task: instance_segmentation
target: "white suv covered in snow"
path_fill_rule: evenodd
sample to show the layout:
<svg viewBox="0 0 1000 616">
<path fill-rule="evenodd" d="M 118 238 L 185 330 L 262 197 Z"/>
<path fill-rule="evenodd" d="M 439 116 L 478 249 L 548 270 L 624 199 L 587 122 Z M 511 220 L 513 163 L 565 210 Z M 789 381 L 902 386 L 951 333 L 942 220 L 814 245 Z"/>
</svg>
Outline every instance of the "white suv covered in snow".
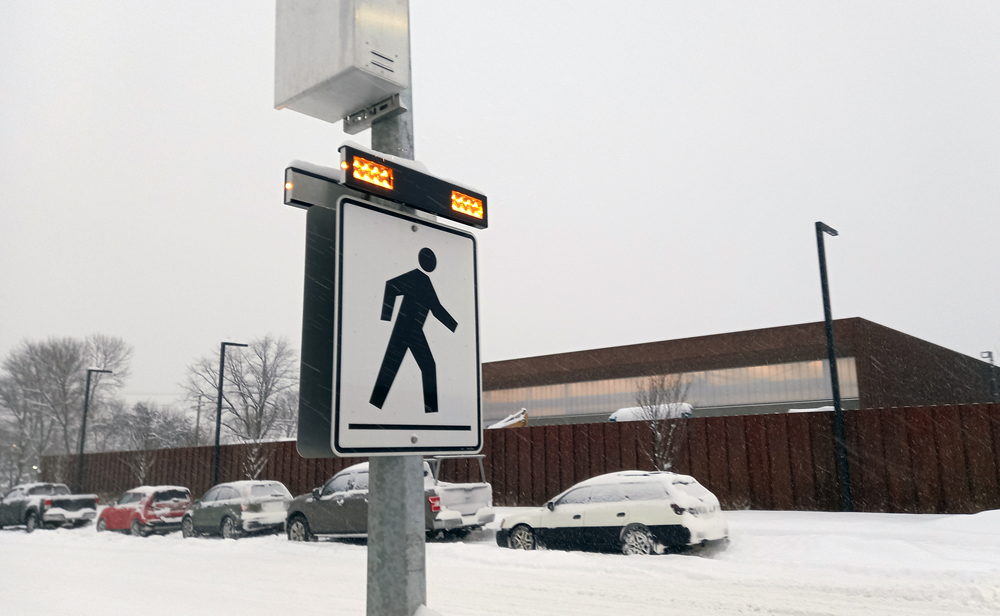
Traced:
<svg viewBox="0 0 1000 616">
<path fill-rule="evenodd" d="M 547 502 L 543 508 L 505 517 L 495 537 L 499 546 L 520 549 L 533 549 L 537 546 L 555 549 L 620 550 L 627 554 L 643 554 L 660 553 L 702 545 L 724 544 L 727 540 L 728 526 L 720 508 L 718 499 L 692 477 L 668 472 L 623 471 L 599 476 L 580 482 Z"/>
</svg>

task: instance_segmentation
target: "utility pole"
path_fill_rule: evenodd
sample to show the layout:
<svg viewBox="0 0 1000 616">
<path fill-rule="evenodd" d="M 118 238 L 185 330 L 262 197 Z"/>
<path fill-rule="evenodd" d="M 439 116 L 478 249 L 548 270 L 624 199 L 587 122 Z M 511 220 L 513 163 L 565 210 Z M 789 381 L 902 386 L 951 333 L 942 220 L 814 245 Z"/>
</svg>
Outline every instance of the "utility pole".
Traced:
<svg viewBox="0 0 1000 616">
<path fill-rule="evenodd" d="M 79 440 L 79 448 L 76 473 L 76 490 L 79 494 L 82 490 L 85 440 L 90 391 L 91 377 L 92 373 L 112 373 L 110 370 L 88 368 L 86 377 L 84 406 L 81 427 L 81 432 Z"/>
<path fill-rule="evenodd" d="M 225 351 L 227 346 L 242 347 L 247 347 L 247 344 L 228 342 L 222 342 L 220 348 L 220 362 L 218 388 L 217 409 L 215 440 L 213 460 L 212 483 L 213 486 L 218 484 L 219 478 L 220 450 L 221 420 L 222 402 L 223 396 Z"/>
<path fill-rule="evenodd" d="M 196 417 L 196 423 L 194 445 L 197 446 L 200 444 L 200 420 L 202 405 L 203 396 L 199 392 L 198 399 Z"/>
<path fill-rule="evenodd" d="M 845 429 L 840 394 L 836 352 L 825 254 L 824 239 L 824 233 L 833 236 L 839 235 L 837 231 L 821 222 L 816 221 L 815 225 L 820 268 L 828 357 L 830 368 L 831 384 L 834 407 L 834 417 L 835 439 L 837 447 L 839 468 L 843 507 L 844 512 L 853 512 L 853 506 L 846 445 Z"/>
</svg>

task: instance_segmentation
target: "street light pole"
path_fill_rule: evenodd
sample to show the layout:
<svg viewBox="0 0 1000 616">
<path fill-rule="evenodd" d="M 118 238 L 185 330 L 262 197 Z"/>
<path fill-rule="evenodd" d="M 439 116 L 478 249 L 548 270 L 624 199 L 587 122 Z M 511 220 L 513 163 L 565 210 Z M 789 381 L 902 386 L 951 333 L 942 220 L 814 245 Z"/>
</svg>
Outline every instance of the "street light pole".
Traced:
<svg viewBox="0 0 1000 616">
<path fill-rule="evenodd" d="M 221 418 L 223 391 L 223 386 L 225 355 L 226 346 L 241 347 L 247 347 L 247 344 L 228 342 L 222 342 L 220 348 L 220 362 L 218 388 L 217 411 L 213 464 L 212 485 L 217 485 L 219 480 L 220 445 L 221 423 Z"/>
<path fill-rule="evenodd" d="M 819 259 L 824 311 L 828 357 L 830 366 L 831 384 L 834 407 L 834 419 L 835 437 L 837 448 L 843 506 L 843 510 L 847 512 L 853 511 L 853 506 L 847 454 L 844 422 L 840 394 L 836 352 L 834 339 L 832 315 L 825 254 L 824 235 L 838 236 L 838 232 L 824 223 L 817 221 L 815 225 Z"/>
<path fill-rule="evenodd" d="M 80 438 L 76 474 L 76 490 L 79 494 L 82 490 L 85 439 L 87 417 L 88 413 L 91 377 L 92 373 L 113 373 L 109 370 L 88 368 L 85 387 L 85 396 Z"/>
</svg>

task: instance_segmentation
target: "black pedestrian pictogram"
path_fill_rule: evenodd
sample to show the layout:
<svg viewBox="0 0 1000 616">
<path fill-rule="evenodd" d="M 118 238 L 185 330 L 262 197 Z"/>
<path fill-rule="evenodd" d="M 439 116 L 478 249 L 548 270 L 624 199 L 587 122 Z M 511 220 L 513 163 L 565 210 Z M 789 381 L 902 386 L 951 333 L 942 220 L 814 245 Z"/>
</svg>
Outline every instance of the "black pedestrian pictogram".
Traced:
<svg viewBox="0 0 1000 616">
<path fill-rule="evenodd" d="M 398 372 L 407 350 L 411 352 L 421 372 L 422 377 L 424 408 L 426 413 L 438 412 L 436 375 L 436 364 L 422 329 L 430 312 L 453 333 L 458 324 L 440 303 L 429 276 L 419 269 L 414 269 L 386 282 L 381 315 L 381 320 L 390 322 L 397 295 L 403 295 L 401 304 L 370 400 L 371 404 L 381 409 Z M 430 248 L 422 248 L 418 256 L 419 265 L 425 272 L 433 272 L 436 266 L 436 257 Z"/>
</svg>

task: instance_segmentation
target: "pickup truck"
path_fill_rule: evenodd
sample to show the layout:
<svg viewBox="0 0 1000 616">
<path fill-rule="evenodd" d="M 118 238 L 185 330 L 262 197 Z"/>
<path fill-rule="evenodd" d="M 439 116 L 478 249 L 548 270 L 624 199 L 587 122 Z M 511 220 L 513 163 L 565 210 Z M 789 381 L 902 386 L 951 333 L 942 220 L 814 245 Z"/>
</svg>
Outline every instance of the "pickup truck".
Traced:
<svg viewBox="0 0 1000 616">
<path fill-rule="evenodd" d="M 0 500 L 0 527 L 9 526 L 24 525 L 29 534 L 37 528 L 56 527 L 79 527 L 90 523 L 96 516 L 96 509 L 98 498 L 96 494 L 73 495 L 66 485 L 59 483 L 29 483 L 15 486 Z"/>
<path fill-rule="evenodd" d="M 367 536 L 368 506 L 368 463 L 361 463 L 342 470 L 310 494 L 301 495 L 291 502 L 286 521 L 286 529 L 289 539 L 295 541 L 308 541 L 320 536 L 334 536 L 342 538 L 361 538 Z M 492 486 L 486 482 L 481 456 L 456 456 L 478 458 L 481 481 L 472 483 L 450 483 L 439 480 L 441 465 L 449 456 L 435 456 L 424 461 L 425 511 L 425 527 L 428 538 L 462 537 L 494 520 L 495 514 L 492 508 Z"/>
</svg>

